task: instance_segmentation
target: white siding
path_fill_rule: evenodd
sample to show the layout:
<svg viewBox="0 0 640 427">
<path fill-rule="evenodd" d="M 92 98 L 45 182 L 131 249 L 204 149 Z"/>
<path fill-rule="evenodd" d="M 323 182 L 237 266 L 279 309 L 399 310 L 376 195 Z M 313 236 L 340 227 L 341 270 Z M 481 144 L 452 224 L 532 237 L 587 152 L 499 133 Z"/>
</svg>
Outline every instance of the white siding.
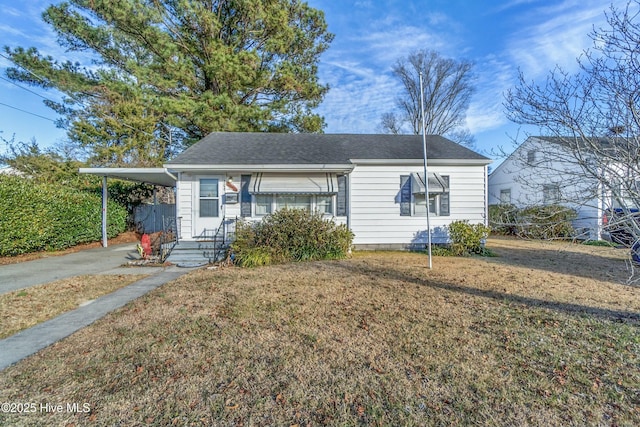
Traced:
<svg viewBox="0 0 640 427">
<path fill-rule="evenodd" d="M 194 235 L 198 233 L 198 229 L 194 231 L 194 216 L 193 211 L 196 198 L 194 191 L 196 181 L 207 176 L 203 173 L 194 174 L 186 173 L 181 173 L 177 184 L 177 191 L 178 217 L 180 217 L 181 231 L 181 239 L 188 240 L 192 239 Z M 225 218 L 229 220 L 241 217 L 241 202 L 230 204 L 226 203 L 225 195 L 235 191 L 223 183 L 221 193 L 222 201 L 220 215 L 220 219 Z M 226 174 L 222 172 L 217 171 L 211 175 L 217 178 L 232 179 L 232 183 L 241 193 L 241 175 L 250 174 L 252 172 L 235 172 Z M 334 220 L 341 225 L 347 223 L 347 217 L 335 217 Z M 249 221 L 262 219 L 259 215 L 244 219 Z M 291 183 L 295 183 L 299 175 L 292 174 Z M 251 211 L 255 214 L 255 205 Z"/>
<path fill-rule="evenodd" d="M 180 173 L 179 178 L 176 184 L 176 192 L 177 196 L 176 200 L 177 204 L 178 220 L 180 223 L 180 238 L 185 239 L 190 239 L 192 235 L 193 223 L 192 207 L 193 195 L 193 178 L 191 175 L 184 173 Z"/>
<path fill-rule="evenodd" d="M 549 143 L 531 137 L 521 144 L 489 177 L 489 205 L 500 204 L 500 190 L 511 189 L 511 203 L 519 208 L 543 204 L 543 187 L 550 184 L 557 185 L 560 190 L 562 197 L 559 204 L 575 209 L 578 213 L 578 218 L 572 224 L 577 229 L 589 229 L 590 238 L 595 239 L 599 238 L 602 208 L 602 201 L 599 195 L 600 191 L 596 181 L 587 177 L 570 154 Z M 528 162 L 528 152 L 536 150 L 537 156 L 534 162 Z"/>
<path fill-rule="evenodd" d="M 348 223 L 355 235 L 354 244 L 407 247 L 413 244 L 426 244 L 426 216 L 401 216 L 399 198 L 401 175 L 423 172 L 422 166 L 390 166 L 358 165 L 350 175 L 348 181 L 348 210 L 350 214 L 350 221 L 345 217 L 333 218 L 339 223 Z M 455 220 L 467 220 L 473 223 L 486 223 L 486 166 L 436 166 L 428 168 L 430 172 L 449 176 L 450 194 L 450 216 L 430 216 L 433 243 L 443 243 L 447 241 L 446 225 Z M 193 191 L 195 180 L 205 175 L 200 173 L 196 176 L 186 173 L 181 173 L 177 186 L 178 215 L 181 219 L 181 239 L 190 239 L 193 234 L 193 207 L 194 195 Z M 241 204 L 223 204 L 221 215 L 230 218 L 241 217 Z M 241 175 L 251 172 L 234 172 L 232 176 L 216 172 L 217 176 L 231 177 L 235 186 L 240 190 Z M 224 185 L 224 194 L 233 191 Z M 261 218 L 257 216 L 246 220 L 257 220 Z"/>
<path fill-rule="evenodd" d="M 354 244 L 361 245 L 405 246 L 418 243 L 426 243 L 426 216 L 400 216 L 400 176 L 423 171 L 422 166 L 388 166 L 358 165 L 350 175 L 350 206 L 351 218 L 350 225 L 355 235 Z M 454 220 L 468 220 L 472 223 L 485 223 L 486 201 L 485 181 L 486 177 L 486 166 L 434 166 L 429 168 L 429 172 L 450 176 L 450 216 L 430 216 L 433 243 L 446 242 L 446 226 Z"/>
</svg>

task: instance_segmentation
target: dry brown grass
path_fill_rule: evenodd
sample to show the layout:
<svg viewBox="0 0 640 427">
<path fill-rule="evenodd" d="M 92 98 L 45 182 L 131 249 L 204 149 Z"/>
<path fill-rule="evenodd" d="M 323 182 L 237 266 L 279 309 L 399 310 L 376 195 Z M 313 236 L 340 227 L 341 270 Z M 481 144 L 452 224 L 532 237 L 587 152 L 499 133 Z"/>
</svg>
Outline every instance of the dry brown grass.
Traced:
<svg viewBox="0 0 640 427">
<path fill-rule="evenodd" d="M 153 292 L 56 345 L 0 373 L 0 402 L 87 402 L 92 410 L 86 413 L 0 415 L 0 423 L 11 425 L 197 425 L 209 426 L 350 425 L 640 425 L 640 288 L 626 284 L 625 256 L 613 249 L 495 240 L 489 246 L 502 256 L 495 258 L 435 258 L 433 271 L 425 270 L 425 255 L 406 253 L 357 253 L 351 260 L 307 263 L 251 269 L 198 270 Z"/>
<path fill-rule="evenodd" d="M 77 308 L 79 305 L 103 296 L 143 278 L 146 275 L 96 275 L 92 276 L 81 276 L 64 279 L 42 285 L 27 288 L 0 295 L 0 339 L 5 338 L 22 330 L 53 318 L 58 315 Z"/>
</svg>

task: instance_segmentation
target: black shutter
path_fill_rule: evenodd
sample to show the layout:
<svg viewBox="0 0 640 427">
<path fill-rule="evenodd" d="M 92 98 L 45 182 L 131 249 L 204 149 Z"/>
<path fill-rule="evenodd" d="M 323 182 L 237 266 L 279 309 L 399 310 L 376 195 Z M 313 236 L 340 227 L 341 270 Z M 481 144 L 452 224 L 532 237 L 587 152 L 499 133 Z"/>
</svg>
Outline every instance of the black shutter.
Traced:
<svg viewBox="0 0 640 427">
<path fill-rule="evenodd" d="M 440 216 L 450 216 L 450 194 L 451 193 L 447 192 L 440 195 Z M 450 188 L 449 176 L 444 176 L 443 174 L 442 179 L 447 183 L 446 188 Z"/>
<path fill-rule="evenodd" d="M 400 175 L 400 216 L 411 216 L 411 198 L 412 194 L 411 183 L 411 175 Z"/>
<path fill-rule="evenodd" d="M 336 216 L 347 216 L 347 179 L 346 175 L 338 175 L 337 178 L 338 187 L 337 200 L 337 209 Z"/>
<path fill-rule="evenodd" d="M 252 212 L 251 195 L 249 192 L 249 188 L 251 179 L 251 175 L 241 175 L 241 217 L 252 217 Z"/>
</svg>

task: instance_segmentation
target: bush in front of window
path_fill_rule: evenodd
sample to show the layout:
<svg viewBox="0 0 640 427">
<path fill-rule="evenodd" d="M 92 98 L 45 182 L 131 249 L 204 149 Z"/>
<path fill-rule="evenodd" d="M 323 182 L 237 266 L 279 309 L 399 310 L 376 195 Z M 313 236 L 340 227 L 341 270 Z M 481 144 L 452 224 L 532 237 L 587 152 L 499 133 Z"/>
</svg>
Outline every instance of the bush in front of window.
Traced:
<svg viewBox="0 0 640 427">
<path fill-rule="evenodd" d="M 299 209 L 282 209 L 264 217 L 260 222 L 244 222 L 239 224 L 236 231 L 236 239 L 232 246 L 238 265 L 249 267 L 294 261 L 302 261 L 346 258 L 349 252 L 354 238 L 353 233 L 343 224 L 338 224 L 333 220 L 323 218 L 321 214 Z"/>
<path fill-rule="evenodd" d="M 485 248 L 484 243 L 491 229 L 483 224 L 470 224 L 466 221 L 455 221 L 449 224 L 448 228 L 449 232 L 450 245 L 450 249 L 453 254 L 457 256 L 461 256 L 475 254 L 486 256 L 491 254 L 489 250 Z"/>
</svg>

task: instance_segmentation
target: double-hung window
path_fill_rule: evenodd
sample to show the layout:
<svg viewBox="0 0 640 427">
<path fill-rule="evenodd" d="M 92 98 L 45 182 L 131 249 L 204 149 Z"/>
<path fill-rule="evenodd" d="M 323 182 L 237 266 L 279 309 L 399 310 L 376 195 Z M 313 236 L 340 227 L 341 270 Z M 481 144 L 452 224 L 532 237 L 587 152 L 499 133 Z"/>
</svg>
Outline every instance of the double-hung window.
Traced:
<svg viewBox="0 0 640 427">
<path fill-rule="evenodd" d="M 333 205 L 334 205 L 333 201 L 334 197 L 330 196 L 321 195 L 316 197 L 316 210 L 322 214 L 333 215 L 334 213 Z"/>
<path fill-rule="evenodd" d="M 561 200 L 561 193 L 560 188 L 558 184 L 549 184 L 547 185 L 543 185 L 543 204 L 546 205 L 557 203 Z"/>
<path fill-rule="evenodd" d="M 199 216 L 203 218 L 208 217 L 219 217 L 219 202 L 218 179 L 204 178 L 199 180 L 199 208 L 200 212 Z"/>
<path fill-rule="evenodd" d="M 414 206 L 413 213 L 414 216 L 426 216 L 426 206 L 427 206 L 424 193 L 419 194 L 414 194 L 413 197 L 414 201 L 413 208 Z M 429 206 L 429 213 L 433 215 L 438 215 L 439 211 L 439 196 L 435 194 L 430 194 L 428 206 Z"/>
<path fill-rule="evenodd" d="M 266 215 L 272 213 L 273 195 L 255 195 L 255 201 L 256 205 L 255 212 L 257 216 L 261 216 Z"/>
<path fill-rule="evenodd" d="M 500 203 L 503 204 L 511 204 L 511 189 L 501 189 L 500 192 Z"/>
<path fill-rule="evenodd" d="M 414 174 L 401 176 L 400 203 L 400 216 L 426 216 L 428 207 L 430 215 L 439 216 L 446 216 L 450 215 L 449 201 L 449 176 L 433 173 L 429 173 L 428 180 L 425 184 L 424 173 L 412 173 Z M 427 193 L 427 185 L 428 187 L 428 196 Z"/>
</svg>

